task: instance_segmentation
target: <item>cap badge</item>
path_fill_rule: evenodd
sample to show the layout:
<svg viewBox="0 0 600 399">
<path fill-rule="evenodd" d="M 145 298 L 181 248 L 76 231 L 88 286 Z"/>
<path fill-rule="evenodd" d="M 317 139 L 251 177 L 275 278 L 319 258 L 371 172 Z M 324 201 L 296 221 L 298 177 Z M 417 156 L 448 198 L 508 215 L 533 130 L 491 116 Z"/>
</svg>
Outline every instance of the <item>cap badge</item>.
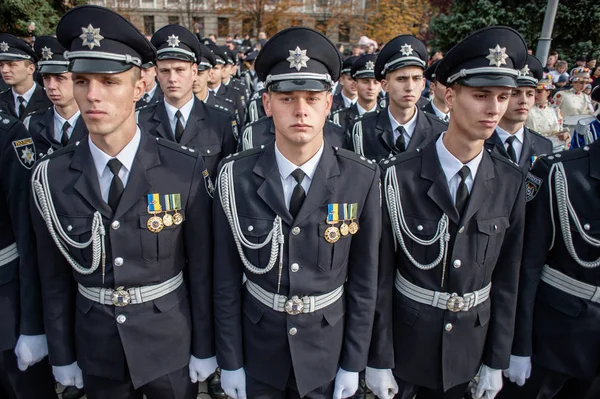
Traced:
<svg viewBox="0 0 600 399">
<path fill-rule="evenodd" d="M 167 43 L 169 47 L 173 47 L 174 48 L 179 46 L 180 42 L 179 38 L 175 35 L 174 34 L 170 36 L 168 36 Z"/>
<path fill-rule="evenodd" d="M 10 47 L 9 46 L 6 42 L 1 42 L 0 45 L 0 51 L 5 52 L 7 52 L 8 51 Z"/>
<path fill-rule="evenodd" d="M 370 71 L 374 70 L 375 64 L 373 61 L 369 61 L 365 64 L 365 68 Z"/>
<path fill-rule="evenodd" d="M 45 61 L 46 60 L 52 59 L 53 53 L 50 48 L 46 47 L 43 47 L 42 50 L 42 57 Z"/>
<path fill-rule="evenodd" d="M 522 76 L 528 76 L 530 72 L 528 65 L 525 65 L 524 68 L 521 69 L 519 75 Z"/>
<path fill-rule="evenodd" d="M 502 47 L 502 48 L 497 44 L 495 48 L 491 49 L 489 49 L 490 54 L 486 57 L 489 61 L 489 65 L 494 65 L 498 67 L 507 64 L 505 59 L 509 57 L 506 53 L 506 47 Z"/>
<path fill-rule="evenodd" d="M 302 50 L 297 46 L 295 50 L 288 50 L 290 55 L 286 60 L 290 63 L 290 68 L 296 68 L 299 72 L 303 67 L 306 68 L 307 66 L 307 61 L 311 59 L 306 55 L 307 50 Z"/>
<path fill-rule="evenodd" d="M 413 51 L 412 46 L 406 43 L 405 44 L 401 46 L 401 48 L 400 52 L 401 52 L 403 56 L 408 56 L 412 55 Z"/>
<path fill-rule="evenodd" d="M 104 39 L 104 37 L 100 35 L 100 28 L 94 28 L 90 23 L 87 28 L 81 27 L 82 33 L 79 37 L 83 40 L 82 45 L 87 46 L 92 49 L 96 46 L 100 47 L 100 41 Z"/>
</svg>

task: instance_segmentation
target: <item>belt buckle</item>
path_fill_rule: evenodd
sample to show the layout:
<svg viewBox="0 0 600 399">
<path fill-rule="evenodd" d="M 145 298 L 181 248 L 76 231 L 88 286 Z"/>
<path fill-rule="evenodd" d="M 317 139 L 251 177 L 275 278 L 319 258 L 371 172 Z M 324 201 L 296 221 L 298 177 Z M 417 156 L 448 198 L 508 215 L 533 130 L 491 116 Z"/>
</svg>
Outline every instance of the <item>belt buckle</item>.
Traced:
<svg viewBox="0 0 600 399">
<path fill-rule="evenodd" d="M 304 307 L 304 303 L 302 299 L 297 296 L 293 296 L 292 298 L 287 300 L 285 304 L 285 312 L 291 315 L 297 315 L 301 313 L 302 313 Z"/>
<path fill-rule="evenodd" d="M 121 286 L 122 287 L 118 287 L 112 292 L 111 299 L 113 305 L 119 307 L 123 307 L 129 305 L 131 302 L 131 297 L 130 293 Z"/>
<path fill-rule="evenodd" d="M 448 298 L 446 306 L 449 311 L 454 312 L 459 312 L 463 310 L 465 306 L 465 300 L 463 297 L 459 296 L 455 293 L 452 293 L 450 297 L 451 298 Z"/>
</svg>

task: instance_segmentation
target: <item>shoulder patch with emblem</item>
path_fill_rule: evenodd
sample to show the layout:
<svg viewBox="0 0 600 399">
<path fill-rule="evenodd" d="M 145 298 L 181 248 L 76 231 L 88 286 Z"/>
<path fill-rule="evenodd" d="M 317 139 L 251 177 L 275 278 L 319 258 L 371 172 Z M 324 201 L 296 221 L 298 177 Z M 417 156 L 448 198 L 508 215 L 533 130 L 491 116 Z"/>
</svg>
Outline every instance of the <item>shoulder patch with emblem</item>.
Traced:
<svg viewBox="0 0 600 399">
<path fill-rule="evenodd" d="M 14 148 L 16 152 L 18 159 L 23 166 L 28 169 L 31 169 L 34 164 L 36 160 L 36 154 L 34 142 L 31 138 L 24 138 L 26 139 L 17 140 L 12 142 Z"/>
<path fill-rule="evenodd" d="M 529 172 L 527 176 L 526 183 L 526 201 L 528 202 L 534 199 L 543 183 L 542 179 Z"/>
</svg>

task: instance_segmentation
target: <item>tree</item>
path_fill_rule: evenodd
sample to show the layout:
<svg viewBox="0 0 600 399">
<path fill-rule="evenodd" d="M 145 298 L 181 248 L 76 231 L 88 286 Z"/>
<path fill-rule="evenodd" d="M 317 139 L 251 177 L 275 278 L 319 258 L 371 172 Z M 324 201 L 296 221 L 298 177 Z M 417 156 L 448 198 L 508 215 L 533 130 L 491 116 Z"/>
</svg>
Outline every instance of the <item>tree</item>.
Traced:
<svg viewBox="0 0 600 399">
<path fill-rule="evenodd" d="M 54 34 L 58 22 L 64 13 L 71 7 L 86 3 L 86 0 L 61 1 L 63 0 L 3 0 L 0 4 L 0 31 L 11 33 L 20 36 L 29 36 L 28 27 L 31 22 L 35 22 L 35 35 Z"/>
<path fill-rule="evenodd" d="M 254 35 L 256 35 L 261 31 L 266 31 L 269 37 L 281 29 L 281 22 L 285 20 L 294 18 L 297 15 L 292 8 L 302 6 L 302 3 L 295 0 L 235 0 L 226 5 L 221 2 L 216 2 L 215 4 L 220 14 L 225 14 L 237 20 L 248 21 L 253 27 Z"/>
<path fill-rule="evenodd" d="M 455 0 L 447 13 L 438 15 L 431 20 L 431 28 L 436 38 L 429 43 L 433 49 L 446 51 L 459 41 L 474 31 L 481 28 L 494 25 L 506 25 L 514 28 L 522 34 L 530 48 L 535 51 L 543 22 L 547 0 L 532 0 L 528 2 L 514 0 L 502 1 L 480 0 Z M 552 48 L 557 49 L 562 59 L 572 60 L 579 55 L 587 55 L 591 52 L 598 56 L 600 40 L 600 4 L 595 0 L 572 0 L 568 2 L 561 2 L 558 9 L 552 36 Z M 596 43 L 595 49 L 591 43 Z"/>
<path fill-rule="evenodd" d="M 371 11 L 372 15 L 368 19 L 366 34 L 380 43 L 385 42 L 401 34 L 411 34 L 423 39 L 429 27 L 429 21 L 433 15 L 434 9 L 428 0 L 378 0 L 375 5 L 375 9 Z"/>
</svg>

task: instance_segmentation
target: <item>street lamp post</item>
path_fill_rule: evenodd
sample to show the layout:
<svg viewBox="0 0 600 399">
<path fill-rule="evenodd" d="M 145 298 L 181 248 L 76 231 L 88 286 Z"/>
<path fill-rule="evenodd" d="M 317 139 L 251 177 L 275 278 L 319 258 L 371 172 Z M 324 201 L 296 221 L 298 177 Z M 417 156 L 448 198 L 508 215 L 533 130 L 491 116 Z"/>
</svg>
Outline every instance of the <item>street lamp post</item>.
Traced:
<svg viewBox="0 0 600 399">
<path fill-rule="evenodd" d="M 541 34 L 539 39 L 536 53 L 536 57 L 540 60 L 545 67 L 550 49 L 550 47 L 552 38 L 551 37 L 554 23 L 557 11 L 559 0 L 548 0 L 546 11 Z"/>
</svg>

